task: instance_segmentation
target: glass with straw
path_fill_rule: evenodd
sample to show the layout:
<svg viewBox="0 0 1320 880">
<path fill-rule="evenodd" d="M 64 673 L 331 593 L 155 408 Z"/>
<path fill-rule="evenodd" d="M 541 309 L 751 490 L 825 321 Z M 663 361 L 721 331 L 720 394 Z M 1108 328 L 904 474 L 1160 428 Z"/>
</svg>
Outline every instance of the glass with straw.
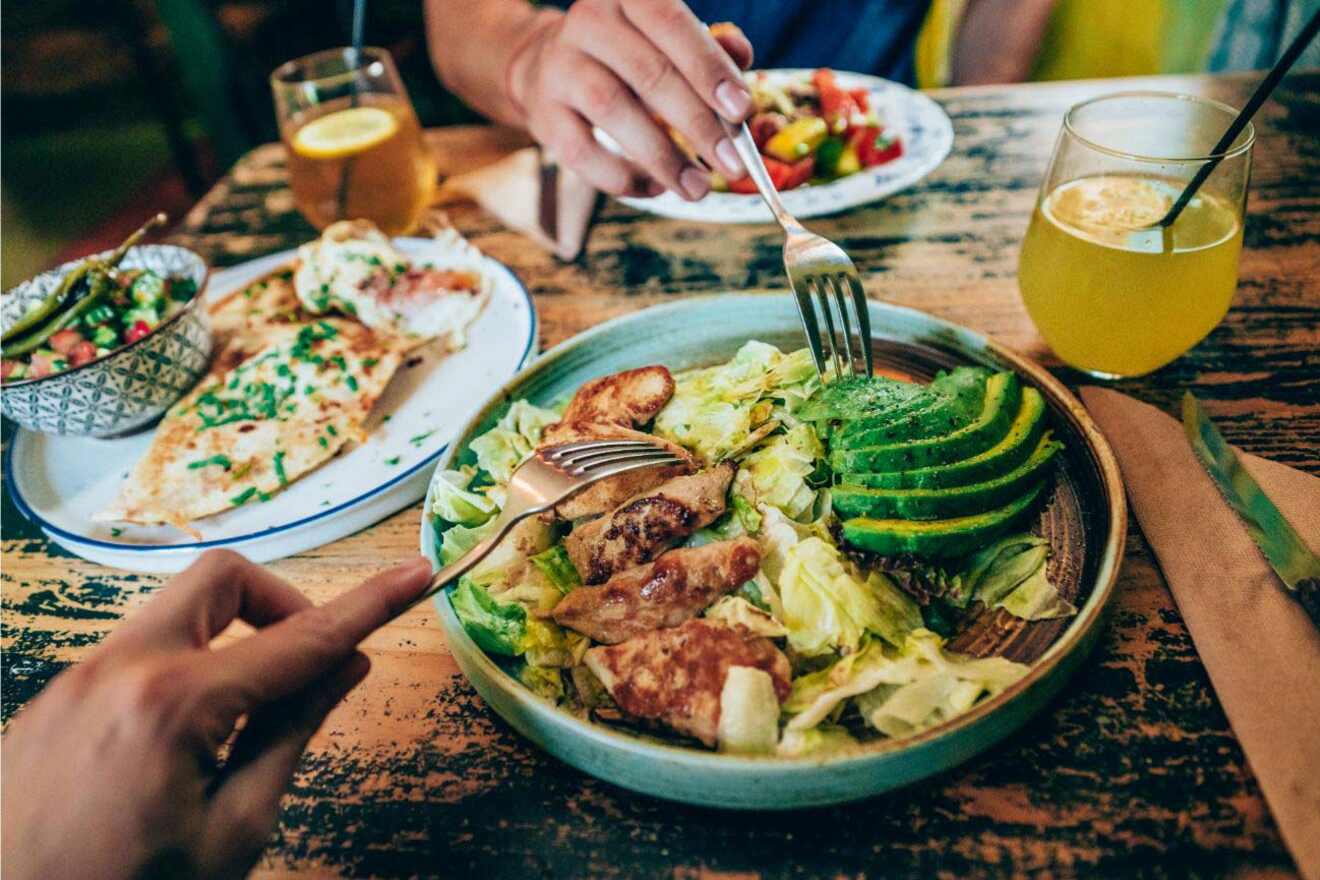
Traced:
<svg viewBox="0 0 1320 880">
<path fill-rule="evenodd" d="M 425 144 L 415 113 L 389 53 L 383 49 L 346 47 L 327 50 L 287 62 L 275 70 L 270 79 L 283 143 L 287 150 L 290 182 L 298 208 L 318 230 L 338 220 L 366 218 L 391 237 L 415 229 L 434 195 L 437 167 Z"/>
</svg>

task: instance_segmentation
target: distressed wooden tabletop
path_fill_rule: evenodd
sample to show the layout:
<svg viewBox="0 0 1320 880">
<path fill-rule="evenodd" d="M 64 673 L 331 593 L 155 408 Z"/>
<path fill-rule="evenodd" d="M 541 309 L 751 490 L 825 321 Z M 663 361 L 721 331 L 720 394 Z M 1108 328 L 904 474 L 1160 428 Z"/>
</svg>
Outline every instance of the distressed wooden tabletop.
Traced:
<svg viewBox="0 0 1320 880">
<path fill-rule="evenodd" d="M 1060 699 L 1006 744 L 926 783 L 859 804 L 788 814 L 737 814 L 680 806 L 625 792 L 566 767 L 525 742 L 492 713 L 458 673 L 430 607 L 416 609 L 366 641 L 374 670 L 312 741 L 259 871 L 382 875 L 773 877 L 1042 874 L 1289 876 L 1294 869 L 1152 556 L 1133 527 L 1112 615 L 1099 647 Z M 870 295 L 969 325 L 1055 366 L 1020 305 L 1015 277 L 1017 250 L 1064 110 L 1078 100 L 1124 88 L 1159 88 L 1209 95 L 1240 106 L 1254 84 L 1252 77 L 1187 77 L 948 90 L 934 94 L 955 121 L 954 152 L 925 182 L 881 204 L 812 223 L 854 255 Z M 1151 376 L 1118 387 L 1169 410 L 1184 388 L 1193 387 L 1234 443 L 1315 474 L 1320 465 L 1320 72 L 1292 77 L 1261 111 L 1238 295 L 1225 322 L 1189 354 Z M 581 258 L 560 264 L 472 206 L 446 205 L 449 219 L 487 253 L 511 265 L 535 295 L 544 348 L 614 315 L 690 294 L 783 285 L 779 232 L 768 226 L 716 226 L 656 219 L 605 202 Z M 3 527 L 3 717 L 6 721 L 57 672 L 78 660 L 162 582 L 71 558 L 20 517 L 6 492 Z M 315 235 L 293 208 L 279 146 L 249 154 L 190 214 L 176 237 L 222 267 L 288 247 Z M 273 565 L 319 603 L 416 550 L 420 504 L 348 538 Z M 479 166 L 521 142 L 509 132 L 467 127 L 432 134 L 447 172 Z"/>
</svg>

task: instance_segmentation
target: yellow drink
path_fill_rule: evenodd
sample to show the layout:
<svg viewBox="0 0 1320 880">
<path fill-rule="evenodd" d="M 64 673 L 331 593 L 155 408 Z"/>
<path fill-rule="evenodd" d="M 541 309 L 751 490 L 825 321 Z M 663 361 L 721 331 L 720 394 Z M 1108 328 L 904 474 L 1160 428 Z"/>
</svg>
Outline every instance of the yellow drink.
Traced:
<svg viewBox="0 0 1320 880">
<path fill-rule="evenodd" d="M 1129 376 L 1147 373 L 1169 363 L 1205 337 L 1226 315 L 1236 284 L 1243 231 L 1234 204 L 1203 190 L 1192 200 L 1171 229 L 1148 228 L 1162 218 L 1180 192 L 1183 182 L 1133 174 L 1109 174 L 1080 178 L 1059 185 L 1041 198 L 1027 232 L 1020 259 L 1019 279 L 1022 296 L 1032 320 L 1058 356 L 1071 365 L 1100 375 Z"/>
<path fill-rule="evenodd" d="M 371 219 L 389 236 L 413 230 L 428 206 L 433 195 L 437 171 L 407 97 L 365 93 L 355 105 L 347 98 L 331 101 L 293 115 L 285 127 L 290 182 L 298 208 L 319 229 L 339 219 Z"/>
</svg>

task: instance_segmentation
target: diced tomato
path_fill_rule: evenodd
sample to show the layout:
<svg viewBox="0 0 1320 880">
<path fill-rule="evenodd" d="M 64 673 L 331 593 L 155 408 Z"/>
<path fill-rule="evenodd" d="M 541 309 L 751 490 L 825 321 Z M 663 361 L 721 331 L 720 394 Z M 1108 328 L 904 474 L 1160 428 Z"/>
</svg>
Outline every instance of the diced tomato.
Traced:
<svg viewBox="0 0 1320 880">
<path fill-rule="evenodd" d="M 28 373 L 31 378 L 40 378 L 51 374 L 53 370 L 53 366 L 52 362 L 42 355 L 34 353 L 30 358 L 29 363 L 29 369 Z"/>
<path fill-rule="evenodd" d="M 13 373 L 19 370 L 24 364 L 16 360 L 8 359 L 0 359 L 0 379 L 9 379 Z"/>
<path fill-rule="evenodd" d="M 783 191 L 793 189 L 809 180 L 814 170 L 814 156 L 809 156 L 794 163 L 786 163 L 770 157 L 762 156 L 764 163 L 776 190 Z M 749 176 L 728 182 L 729 191 L 745 194 L 755 194 L 757 191 L 754 183 Z"/>
<path fill-rule="evenodd" d="M 889 139 L 885 137 L 882 127 L 876 126 L 869 126 L 852 131 L 849 136 L 849 142 L 855 149 L 862 167 L 871 167 L 891 161 L 902 155 L 902 142 L 897 138 Z"/>
<path fill-rule="evenodd" d="M 78 366 L 89 362 L 93 360 L 97 357 L 97 350 L 95 345 L 89 341 L 84 340 L 75 345 L 67 354 L 68 360 L 72 366 Z"/>
<path fill-rule="evenodd" d="M 812 82 L 820 98 L 821 114 L 832 132 L 841 132 L 847 128 L 849 121 L 858 108 L 851 94 L 838 86 L 832 70 L 821 68 L 812 73 Z"/>
<path fill-rule="evenodd" d="M 863 87 L 855 89 L 849 91 L 849 93 L 860 112 L 865 113 L 869 112 L 869 90 Z"/>
<path fill-rule="evenodd" d="M 83 337 L 76 330 L 68 329 L 63 329 L 53 334 L 49 340 L 49 347 L 60 354 L 68 355 L 73 348 L 83 341 Z"/>
<path fill-rule="evenodd" d="M 138 320 L 130 327 L 125 331 L 123 339 L 125 344 L 134 342 L 146 336 L 151 332 L 151 328 L 145 320 Z"/>
</svg>

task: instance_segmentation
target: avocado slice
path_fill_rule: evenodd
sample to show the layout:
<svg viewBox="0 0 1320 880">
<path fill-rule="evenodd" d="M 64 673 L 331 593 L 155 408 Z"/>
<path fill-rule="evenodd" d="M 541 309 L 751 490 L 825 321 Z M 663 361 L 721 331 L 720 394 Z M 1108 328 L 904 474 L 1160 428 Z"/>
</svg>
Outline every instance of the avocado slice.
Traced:
<svg viewBox="0 0 1320 880">
<path fill-rule="evenodd" d="M 980 413 L 968 424 L 951 432 L 936 437 L 853 449 L 837 448 L 831 450 L 830 462 L 835 472 L 865 471 L 877 472 L 910 469 L 953 462 L 979 454 L 1003 439 L 1020 407 L 1021 387 L 1014 373 L 1000 372 L 987 379 L 985 397 Z"/>
<path fill-rule="evenodd" d="M 884 377 L 845 377 L 824 385 L 813 394 L 795 413 L 802 420 L 813 422 L 827 422 L 853 419 L 872 414 L 892 415 L 925 404 L 929 392 L 927 386 Z"/>
<path fill-rule="evenodd" d="M 882 555 L 909 553 L 928 558 L 959 556 L 972 552 L 1011 528 L 1041 495 L 1045 482 L 1040 480 L 1024 493 L 1005 506 L 974 515 L 945 519 L 920 521 L 897 519 L 875 519 L 860 517 L 845 520 L 842 524 L 843 537 L 853 546 Z"/>
<path fill-rule="evenodd" d="M 845 484 L 836 486 L 832 493 L 833 508 L 842 516 L 928 520 L 971 515 L 989 510 L 1004 504 L 1016 497 L 1032 482 L 1041 478 L 1063 445 L 1047 437 L 1042 438 L 1025 462 L 1009 472 L 986 481 L 958 487 L 927 489 L 877 489 Z"/>
<path fill-rule="evenodd" d="M 961 367 L 938 377 L 929 385 L 930 399 L 925 406 L 897 414 L 870 415 L 850 421 L 839 430 L 833 441 L 834 446 L 851 449 L 923 439 L 950 433 L 967 424 L 983 407 L 989 371 L 983 368 Z"/>
<path fill-rule="evenodd" d="M 1013 470 L 1023 463 L 1037 446 L 1047 422 L 1045 417 L 1046 407 L 1043 397 L 1035 388 L 1023 388 L 1021 406 L 1005 437 L 998 443 L 978 455 L 949 464 L 915 469 L 872 473 L 854 472 L 842 474 L 841 483 L 877 489 L 933 489 L 958 486 L 987 481 Z"/>
</svg>

